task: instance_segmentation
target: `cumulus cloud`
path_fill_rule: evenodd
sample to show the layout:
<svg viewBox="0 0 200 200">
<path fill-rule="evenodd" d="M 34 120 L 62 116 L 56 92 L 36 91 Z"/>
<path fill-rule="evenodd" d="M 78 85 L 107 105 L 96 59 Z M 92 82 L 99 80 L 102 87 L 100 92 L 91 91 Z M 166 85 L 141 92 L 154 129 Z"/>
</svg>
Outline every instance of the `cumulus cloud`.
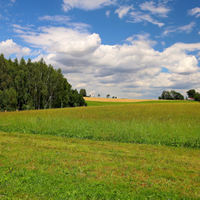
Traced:
<svg viewBox="0 0 200 200">
<path fill-rule="evenodd" d="M 188 10 L 188 14 L 194 16 L 195 14 L 197 18 L 200 17 L 200 7 L 196 7 L 190 10 Z"/>
<path fill-rule="evenodd" d="M 128 15 L 126 14 L 130 11 L 129 10 L 133 9 L 133 5 L 129 6 L 121 6 L 114 12 L 117 13 L 120 19 L 121 19 L 126 15 Z"/>
<path fill-rule="evenodd" d="M 162 36 L 166 36 L 170 34 L 170 33 L 174 33 L 178 32 L 179 33 L 186 32 L 187 34 L 191 32 L 193 30 L 193 26 L 194 28 L 196 24 L 195 22 L 191 22 L 190 24 L 183 26 L 178 27 L 170 26 L 172 27 L 167 27 L 165 31 L 163 32 Z"/>
<path fill-rule="evenodd" d="M 18 58 L 20 56 L 30 55 L 31 51 L 30 49 L 26 47 L 21 47 L 19 44 L 18 46 L 15 42 L 14 43 L 12 39 L 8 39 L 8 40 L 0 42 L 0 52 L 3 52 L 5 57 L 8 57 L 12 55 L 10 54 L 17 54 Z"/>
<path fill-rule="evenodd" d="M 151 90 L 155 96 L 161 95 L 154 92 L 164 89 L 174 89 L 183 90 L 190 86 L 195 86 L 199 83 L 200 75 L 197 58 L 190 52 L 200 50 L 200 43 L 189 44 L 177 43 L 167 48 L 162 52 L 154 50 L 156 42 L 149 39 L 149 34 L 134 35 L 126 39 L 123 45 L 105 45 L 101 44 L 101 39 L 99 35 L 95 33 L 83 32 L 69 28 L 59 27 L 41 27 L 31 33 L 24 32 L 19 36 L 32 45 L 40 47 L 45 53 L 38 56 L 35 60 L 39 60 L 42 56 L 48 65 L 51 63 L 54 67 L 62 69 L 62 71 L 66 76 L 69 82 L 77 88 L 85 87 L 87 91 L 94 91 L 93 95 L 111 93 L 111 96 L 123 97 L 128 90 L 130 96 L 126 95 L 127 98 L 144 98 Z M 168 69 L 163 73 L 163 68 Z M 112 95 L 111 91 L 117 91 Z M 187 81 L 191 84 L 187 86 Z"/>
<path fill-rule="evenodd" d="M 101 42 L 101 40 L 98 34 L 93 34 L 89 35 L 88 33 L 82 32 L 68 28 L 60 27 L 40 27 L 37 31 L 33 31 L 28 33 L 27 32 L 20 29 L 14 31 L 22 34 L 18 35 L 26 41 L 26 42 L 38 47 L 42 48 L 50 52 L 65 53 L 67 53 L 74 56 L 82 56 L 86 54 L 90 53 L 96 50 L 99 46 Z M 37 32 L 40 31 L 40 33 Z"/>
<path fill-rule="evenodd" d="M 172 11 L 168 8 L 163 4 L 164 5 L 160 4 L 156 5 L 155 2 L 151 1 L 149 2 L 147 2 L 140 4 L 141 11 L 142 10 L 148 11 L 155 15 L 157 15 L 161 17 L 167 17 L 168 12 Z"/>
<path fill-rule="evenodd" d="M 101 8 L 105 6 L 108 6 L 116 3 L 117 0 L 97 0 L 93 1 L 89 0 L 63 0 L 64 5 L 63 3 L 62 6 L 63 10 L 67 12 L 68 11 L 74 8 L 77 8 L 85 10 L 93 10 Z"/>
</svg>

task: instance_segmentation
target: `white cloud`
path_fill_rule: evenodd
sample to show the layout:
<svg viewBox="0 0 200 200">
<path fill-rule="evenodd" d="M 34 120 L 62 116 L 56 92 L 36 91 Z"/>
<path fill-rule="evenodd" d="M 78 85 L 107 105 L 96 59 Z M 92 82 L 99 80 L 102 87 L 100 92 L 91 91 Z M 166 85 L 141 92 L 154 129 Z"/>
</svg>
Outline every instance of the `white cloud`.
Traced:
<svg viewBox="0 0 200 200">
<path fill-rule="evenodd" d="M 128 11 L 132 9 L 133 11 L 133 5 L 129 6 L 121 6 L 114 12 L 117 13 L 120 19 L 121 19 L 126 15 L 128 14 L 126 13 L 130 12 Z"/>
<path fill-rule="evenodd" d="M 96 50 L 99 46 L 101 42 L 101 39 L 100 39 L 98 34 L 94 34 L 90 35 L 87 33 L 78 32 L 77 30 L 69 29 L 71 28 L 57 27 L 40 27 L 39 29 L 40 33 L 36 33 L 39 31 L 32 32 L 26 33 L 28 32 L 23 32 L 23 30 L 18 29 L 17 33 L 20 33 L 20 31 L 22 31 L 19 36 L 23 38 L 26 42 L 34 45 L 35 46 L 40 47 L 50 52 L 67 53 L 68 53 L 74 56 L 81 56 L 85 54 L 87 54 Z"/>
<path fill-rule="evenodd" d="M 45 52 L 45 55 L 41 54 L 35 60 L 39 60 L 42 56 L 48 65 L 50 63 L 57 68 L 61 68 L 69 82 L 76 88 L 84 87 L 88 91 L 93 91 L 93 95 L 101 94 L 102 97 L 109 93 L 112 96 L 132 98 L 143 98 L 151 92 L 156 96 L 160 95 L 155 92 L 164 89 L 188 89 L 189 86 L 194 87 L 199 83 L 200 75 L 197 58 L 193 55 L 186 54 L 193 51 L 200 50 L 200 43 L 192 44 L 177 43 L 167 48 L 162 52 L 157 51 L 153 48 L 156 42 L 149 39 L 149 34 L 137 35 L 128 38 L 123 45 L 101 45 L 101 39 L 98 34 L 86 32 L 82 33 L 77 30 L 61 27 L 41 27 L 30 34 L 26 32 L 20 35 L 26 42 L 36 46 L 40 46 L 41 50 Z M 170 71 L 167 73 L 161 72 L 163 67 Z M 111 91 L 117 91 L 113 95 Z M 128 91 L 130 96 L 127 94 Z"/>
<path fill-rule="evenodd" d="M 142 22 L 148 22 L 158 26 L 161 27 L 165 25 L 164 23 L 160 22 L 155 19 L 153 19 L 151 15 L 153 14 L 156 15 L 163 17 L 167 17 L 167 15 L 166 14 L 171 10 L 160 4 L 156 6 L 155 7 L 155 3 L 152 1 L 148 2 L 146 2 L 142 4 L 140 4 L 140 8 L 144 11 L 136 11 L 133 6 L 134 5 L 128 6 L 121 6 L 114 12 L 117 13 L 120 19 L 121 19 L 129 13 L 130 20 L 127 20 L 127 22 L 135 23 Z M 148 13 L 142 12 L 145 11 L 150 11 L 150 13 Z M 131 12 L 129 11 L 132 10 Z"/>
<path fill-rule="evenodd" d="M 0 42 L 0 52 L 4 52 L 2 53 L 6 56 L 4 57 L 8 57 L 12 55 L 10 54 L 17 54 L 17 57 L 25 55 L 30 55 L 31 51 L 29 48 L 25 47 L 20 47 L 22 46 L 15 44 L 17 43 L 14 43 L 12 39 L 8 39 L 8 40 Z"/>
<path fill-rule="evenodd" d="M 196 15 L 197 18 L 200 17 L 200 7 L 196 7 L 190 10 L 188 10 L 188 14 L 194 16 L 192 15 Z"/>
<path fill-rule="evenodd" d="M 110 10 L 106 11 L 105 15 L 108 17 L 110 16 Z"/>
<path fill-rule="evenodd" d="M 38 19 L 44 21 L 44 20 L 58 22 L 65 23 L 71 20 L 72 19 L 68 16 L 61 15 L 57 15 L 53 16 L 46 15 L 42 17 L 38 17 Z"/>
<path fill-rule="evenodd" d="M 199 50 L 200 48 L 200 43 L 193 43 L 189 44 L 181 43 L 177 43 L 171 46 L 174 48 L 176 48 L 181 50 L 182 51 L 187 51 L 185 52 L 190 51 L 188 52 Z"/>
<path fill-rule="evenodd" d="M 193 29 L 193 28 L 196 24 L 195 22 L 191 22 L 190 24 L 184 26 L 176 27 L 167 27 L 165 31 L 164 31 L 162 35 L 165 36 L 170 35 L 168 34 L 173 33 L 177 32 L 179 33 L 186 32 L 187 34 L 190 33 Z"/>
<path fill-rule="evenodd" d="M 45 15 L 46 16 L 38 17 L 39 20 L 44 21 L 49 21 L 54 23 L 55 24 L 64 24 L 70 27 L 72 27 L 76 29 L 76 30 L 80 30 L 84 31 L 88 29 L 86 28 L 90 28 L 90 25 L 83 23 L 79 23 L 71 22 L 71 17 L 62 15 L 57 15 L 53 16 Z"/>
<path fill-rule="evenodd" d="M 116 3 L 118 1 L 116 0 L 97 0 L 93 1 L 89 0 L 63 0 L 63 4 L 64 3 L 62 6 L 64 11 L 66 11 L 66 12 L 74 8 L 77 8 L 85 10 L 93 10 L 98 9 L 102 7 L 111 5 Z"/>
<path fill-rule="evenodd" d="M 9 21 L 9 18 L 4 16 L 1 14 L 0 15 L 0 19 Z M 0 6 L 1 6 L 1 5 L 0 4 Z"/>
<path fill-rule="evenodd" d="M 164 5 L 160 4 L 159 3 L 156 7 L 155 2 L 151 1 L 149 2 L 147 2 L 140 4 L 140 8 L 143 10 L 148 11 L 150 11 L 152 14 L 157 15 L 161 17 L 167 17 L 168 12 L 172 11 Z"/>
<path fill-rule="evenodd" d="M 15 3 L 16 0 L 11 0 L 12 3 Z"/>
<path fill-rule="evenodd" d="M 132 19 L 134 20 L 130 21 L 127 22 L 131 22 L 135 23 L 142 22 L 147 22 L 151 23 L 155 25 L 158 25 L 160 27 L 164 26 L 166 24 L 156 21 L 158 20 L 154 20 L 149 14 L 145 14 L 141 12 L 136 12 L 132 11 L 130 14 Z"/>
<path fill-rule="evenodd" d="M 77 85 L 76 84 L 75 88 L 81 89 L 86 87 L 88 85 L 86 83 L 82 83 Z"/>
<path fill-rule="evenodd" d="M 34 27 L 34 25 L 30 25 L 28 24 L 24 27 L 20 26 L 22 25 L 16 24 L 12 24 L 13 28 L 24 30 L 31 30 L 31 27 Z"/>
<path fill-rule="evenodd" d="M 160 43 L 164 46 L 165 46 L 165 42 L 163 41 Z"/>
</svg>

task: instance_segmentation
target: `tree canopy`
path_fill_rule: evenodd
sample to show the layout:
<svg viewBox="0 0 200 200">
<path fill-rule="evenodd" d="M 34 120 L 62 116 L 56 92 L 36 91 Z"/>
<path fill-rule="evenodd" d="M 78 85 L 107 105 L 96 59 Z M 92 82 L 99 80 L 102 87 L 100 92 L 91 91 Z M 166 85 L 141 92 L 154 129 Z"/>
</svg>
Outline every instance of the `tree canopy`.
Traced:
<svg viewBox="0 0 200 200">
<path fill-rule="evenodd" d="M 196 93 L 195 89 L 191 89 L 187 91 L 187 94 L 189 98 L 194 98 L 194 97 Z"/>
<path fill-rule="evenodd" d="M 79 94 L 83 96 L 84 97 L 88 96 L 87 95 L 86 90 L 84 89 L 80 89 L 80 90 Z"/>
<path fill-rule="evenodd" d="M 174 90 L 169 91 L 171 92 L 164 90 L 159 98 L 159 99 L 174 100 L 184 100 L 184 96 L 183 95 L 179 93 Z"/>
<path fill-rule="evenodd" d="M 39 62 L 33 62 L 29 58 L 27 64 L 22 56 L 20 63 L 17 58 L 13 61 L 10 59 L 5 59 L 3 53 L 0 56 L 0 111 L 6 110 L 10 111 L 18 109 L 19 110 L 32 109 L 55 108 L 65 107 L 84 106 L 86 105 L 85 101 L 82 95 L 79 94 L 77 90 L 73 90 L 71 86 L 61 72 L 61 69 L 55 69 L 50 64 L 48 67 L 42 58 Z"/>
<path fill-rule="evenodd" d="M 199 101 L 200 103 L 200 93 L 196 92 L 194 96 L 194 100 L 197 101 Z"/>
</svg>

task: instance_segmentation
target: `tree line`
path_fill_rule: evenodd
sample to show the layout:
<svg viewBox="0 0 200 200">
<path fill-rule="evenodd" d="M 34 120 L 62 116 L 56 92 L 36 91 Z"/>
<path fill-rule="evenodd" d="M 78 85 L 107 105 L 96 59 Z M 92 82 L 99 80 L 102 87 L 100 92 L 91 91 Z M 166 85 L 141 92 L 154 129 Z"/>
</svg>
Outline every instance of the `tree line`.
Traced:
<svg viewBox="0 0 200 200">
<path fill-rule="evenodd" d="M 174 100 L 184 100 L 184 96 L 183 95 L 179 93 L 174 90 L 169 91 L 171 92 L 164 90 L 161 95 L 158 99 Z"/>
<path fill-rule="evenodd" d="M 26 63 L 23 56 L 19 62 L 16 57 L 13 62 L 11 59 L 6 59 L 2 53 L 0 56 L 0 111 L 9 110 L 7 111 L 22 110 L 51 108 L 83 106 L 87 105 L 82 95 L 77 92 L 79 91 L 73 89 L 61 72 L 61 69 L 54 69 L 52 65 L 47 66 L 43 59 L 37 62 L 32 62 L 30 58 Z"/>
<path fill-rule="evenodd" d="M 173 90 L 169 91 L 171 92 L 164 90 L 161 95 L 161 96 L 158 97 L 158 99 L 173 100 L 184 100 L 184 96 L 181 94 Z M 188 96 L 189 97 L 185 99 L 191 98 L 189 99 L 194 99 L 196 101 L 200 101 L 200 93 L 197 92 L 193 89 L 191 89 L 186 92 Z"/>
<path fill-rule="evenodd" d="M 187 93 L 188 97 L 191 98 L 192 98 L 196 101 L 200 101 L 200 93 L 196 92 L 196 90 L 194 89 L 190 89 L 192 90 L 188 90 Z"/>
</svg>

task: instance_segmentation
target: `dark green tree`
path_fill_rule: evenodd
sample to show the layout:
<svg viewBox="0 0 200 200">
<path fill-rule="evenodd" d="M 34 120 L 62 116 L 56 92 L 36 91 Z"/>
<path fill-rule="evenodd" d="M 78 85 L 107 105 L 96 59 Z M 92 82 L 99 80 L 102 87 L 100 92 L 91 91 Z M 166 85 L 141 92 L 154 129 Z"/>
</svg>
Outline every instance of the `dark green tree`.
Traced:
<svg viewBox="0 0 200 200">
<path fill-rule="evenodd" d="M 19 63 L 17 59 L 13 60 L 15 61 L 5 59 L 3 53 L 0 56 L 0 110 L 13 110 L 17 109 L 22 110 L 50 108 L 56 108 L 74 106 L 82 106 L 86 105 L 85 101 L 82 95 L 78 94 L 77 90 L 72 90 L 72 87 L 64 77 L 60 69 L 55 70 L 50 64 L 48 67 L 42 58 L 39 62 L 31 62 L 31 59 L 28 59 L 27 64 L 22 57 Z"/>
<path fill-rule="evenodd" d="M 84 97 L 88 96 L 87 95 L 86 90 L 84 89 L 80 89 L 80 90 L 79 94 L 83 96 Z"/>
<path fill-rule="evenodd" d="M 199 101 L 200 103 L 200 93 L 196 92 L 194 96 L 194 100 L 197 101 Z"/>
<path fill-rule="evenodd" d="M 5 110 L 10 111 L 15 111 L 17 108 L 17 94 L 14 88 L 10 88 L 5 90 L 4 100 L 5 102 L 4 101 L 5 106 Z"/>
<path fill-rule="evenodd" d="M 194 98 L 194 97 L 196 93 L 195 89 L 191 89 L 186 92 L 189 98 Z"/>
<path fill-rule="evenodd" d="M 164 90 L 161 95 L 161 98 L 164 99 L 168 100 L 172 98 L 170 93 L 171 92 L 167 91 Z"/>
<path fill-rule="evenodd" d="M 0 90 L 0 111 L 4 111 L 5 109 L 4 99 L 4 95 L 3 91 Z"/>
<path fill-rule="evenodd" d="M 184 100 L 184 96 L 177 92 L 173 90 L 171 90 L 170 95 L 171 93 L 171 98 L 175 100 Z"/>
<path fill-rule="evenodd" d="M 174 100 L 184 100 L 184 96 L 183 95 L 179 93 L 174 90 L 169 91 L 171 92 L 164 90 L 161 95 L 160 97 L 159 95 L 159 99 Z"/>
</svg>

